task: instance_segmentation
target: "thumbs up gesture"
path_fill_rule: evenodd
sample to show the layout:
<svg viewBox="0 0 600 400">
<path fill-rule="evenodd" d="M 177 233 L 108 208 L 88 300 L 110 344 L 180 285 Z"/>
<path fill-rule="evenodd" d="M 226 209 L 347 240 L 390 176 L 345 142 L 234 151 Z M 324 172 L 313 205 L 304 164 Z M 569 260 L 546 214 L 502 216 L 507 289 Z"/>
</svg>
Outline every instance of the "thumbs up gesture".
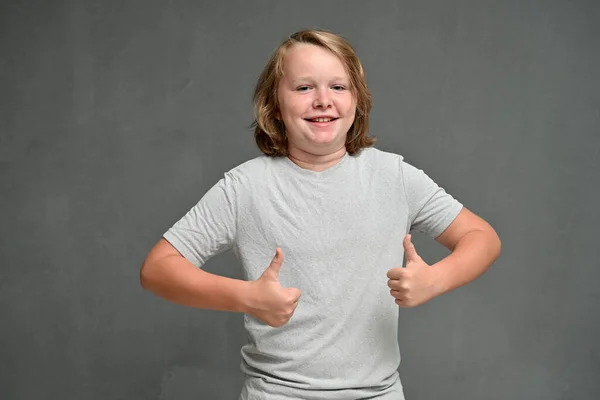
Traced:
<svg viewBox="0 0 600 400">
<path fill-rule="evenodd" d="M 249 313 L 272 327 L 279 327 L 285 325 L 291 318 L 298 304 L 301 293 L 299 289 L 295 288 L 283 288 L 280 283 L 279 278 L 279 274 L 284 258 L 283 251 L 277 247 L 275 256 L 270 264 L 263 273 L 259 279 L 251 282 L 252 302 Z"/>
<path fill-rule="evenodd" d="M 406 235 L 403 242 L 405 252 L 406 264 L 404 268 L 400 267 L 394 268 L 388 271 L 387 276 L 391 294 L 395 300 L 396 304 L 402 307 L 415 307 L 428 301 L 437 295 L 434 284 L 436 280 L 436 269 L 427 264 L 418 254 L 411 240 L 411 235 Z"/>
</svg>

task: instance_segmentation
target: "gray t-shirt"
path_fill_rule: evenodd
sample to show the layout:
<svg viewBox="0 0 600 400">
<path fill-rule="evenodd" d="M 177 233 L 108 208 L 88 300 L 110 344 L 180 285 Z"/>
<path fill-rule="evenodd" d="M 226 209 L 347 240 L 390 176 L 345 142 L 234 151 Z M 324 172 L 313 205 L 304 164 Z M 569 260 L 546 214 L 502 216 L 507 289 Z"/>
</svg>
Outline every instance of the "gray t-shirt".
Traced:
<svg viewBox="0 0 600 400">
<path fill-rule="evenodd" d="M 389 292 L 387 271 L 403 264 L 403 238 L 410 231 L 418 231 L 435 238 L 446 229 L 462 209 L 462 205 L 419 169 L 405 162 L 400 155 L 367 148 L 356 156 L 345 155 L 338 164 L 322 172 L 302 169 L 287 158 L 257 157 L 227 172 L 180 221 L 163 236 L 192 263 L 200 267 L 214 255 L 232 248 L 240 261 L 247 280 L 257 280 L 273 259 L 277 246 L 285 252 L 280 274 L 281 286 L 301 289 L 302 296 L 294 314 L 287 324 L 279 328 L 270 327 L 252 316 L 244 315 L 249 342 L 241 348 L 241 369 L 246 377 L 240 400 L 359 399 L 403 400 L 402 387 L 397 371 L 400 361 L 398 342 L 398 308 Z"/>
</svg>

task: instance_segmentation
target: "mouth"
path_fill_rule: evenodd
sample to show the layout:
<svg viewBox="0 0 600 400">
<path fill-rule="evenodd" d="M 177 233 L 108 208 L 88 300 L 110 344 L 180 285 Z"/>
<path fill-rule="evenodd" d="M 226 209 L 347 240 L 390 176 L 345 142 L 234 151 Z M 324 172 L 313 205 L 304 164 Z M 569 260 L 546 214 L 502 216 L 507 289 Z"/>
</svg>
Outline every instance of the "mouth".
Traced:
<svg viewBox="0 0 600 400">
<path fill-rule="evenodd" d="M 334 121 L 338 119 L 339 118 L 329 117 L 318 117 L 314 118 L 305 118 L 305 120 L 311 123 L 320 124 L 326 124 Z"/>
</svg>

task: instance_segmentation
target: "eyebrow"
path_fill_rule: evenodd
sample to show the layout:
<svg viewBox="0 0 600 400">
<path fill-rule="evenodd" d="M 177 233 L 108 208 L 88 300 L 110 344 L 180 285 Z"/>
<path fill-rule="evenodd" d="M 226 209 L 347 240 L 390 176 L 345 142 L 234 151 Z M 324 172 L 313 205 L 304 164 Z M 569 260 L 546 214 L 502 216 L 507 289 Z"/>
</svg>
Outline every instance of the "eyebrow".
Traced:
<svg viewBox="0 0 600 400">
<path fill-rule="evenodd" d="M 292 84 L 293 82 L 294 84 L 301 81 L 309 81 L 314 79 L 313 77 L 307 76 L 303 76 L 305 77 L 300 77 L 296 79 L 292 80 Z M 334 76 L 336 77 L 332 77 L 331 81 L 345 81 L 343 82 L 349 81 L 349 78 L 340 77 L 338 76 Z"/>
</svg>

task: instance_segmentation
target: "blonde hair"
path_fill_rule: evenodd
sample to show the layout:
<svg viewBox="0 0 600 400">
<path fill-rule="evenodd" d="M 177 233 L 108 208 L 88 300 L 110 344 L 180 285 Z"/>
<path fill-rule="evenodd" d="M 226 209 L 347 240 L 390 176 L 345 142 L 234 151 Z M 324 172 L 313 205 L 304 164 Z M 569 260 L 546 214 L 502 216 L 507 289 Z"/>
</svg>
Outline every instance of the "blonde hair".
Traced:
<svg viewBox="0 0 600 400">
<path fill-rule="evenodd" d="M 356 99 L 356 108 L 355 119 L 347 134 L 346 143 L 346 150 L 351 155 L 357 154 L 364 148 L 372 146 L 375 142 L 376 138 L 368 136 L 369 120 L 369 115 L 371 108 L 371 95 L 367 86 L 362 66 L 352 46 L 340 36 L 324 30 L 303 30 L 293 34 L 276 49 L 260 75 L 256 85 L 253 97 L 255 119 L 252 125 L 256 142 L 260 150 L 268 156 L 288 156 L 287 139 L 283 122 L 277 118 L 279 111 L 279 103 L 277 97 L 277 91 L 279 83 L 283 75 L 283 60 L 288 50 L 299 44 L 311 44 L 327 49 L 341 60 L 345 67 L 350 79 L 352 93 Z"/>
</svg>

